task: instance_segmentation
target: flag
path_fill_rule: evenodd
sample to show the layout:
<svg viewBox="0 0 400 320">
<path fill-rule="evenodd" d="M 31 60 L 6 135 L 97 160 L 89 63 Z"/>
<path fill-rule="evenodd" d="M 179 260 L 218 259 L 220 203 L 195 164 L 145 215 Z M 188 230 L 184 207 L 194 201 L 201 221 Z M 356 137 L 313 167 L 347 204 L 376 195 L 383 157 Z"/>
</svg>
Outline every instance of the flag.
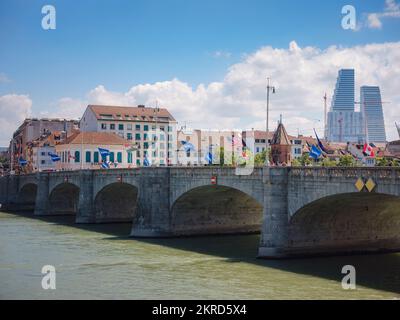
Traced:
<svg viewBox="0 0 400 320">
<path fill-rule="evenodd" d="M 54 162 L 60 161 L 61 159 L 58 155 L 51 152 L 48 153 L 48 155 L 52 158 L 50 159 Z"/>
<path fill-rule="evenodd" d="M 151 163 L 147 157 L 146 156 L 143 162 L 143 165 L 147 167 L 151 165 Z"/>
<path fill-rule="evenodd" d="M 102 158 L 105 158 L 110 155 L 110 151 L 106 149 L 102 148 L 99 147 L 98 149 L 100 154 Z"/>
<path fill-rule="evenodd" d="M 193 144 L 187 141 L 181 141 L 182 146 L 183 145 L 185 152 L 195 151 L 195 148 Z"/>
<path fill-rule="evenodd" d="M 19 161 L 20 166 L 24 166 L 27 165 L 28 161 L 27 163 L 27 160 L 26 160 L 21 157 L 20 156 Z"/>
<path fill-rule="evenodd" d="M 110 168 L 109 163 L 104 161 L 105 162 L 102 162 L 101 168 L 105 169 L 109 169 Z"/>
<path fill-rule="evenodd" d="M 205 160 L 209 163 L 207 164 L 212 164 L 213 158 L 212 154 L 210 153 L 212 152 L 208 152 L 205 157 Z"/>
<path fill-rule="evenodd" d="M 309 156 L 315 160 L 316 160 L 322 155 L 322 151 L 317 147 L 314 144 L 311 148 L 311 150 L 309 154 Z"/>
<path fill-rule="evenodd" d="M 328 153 L 324 146 L 323 145 L 317 134 L 315 128 L 314 131 L 317 139 L 319 148 L 320 148 L 323 152 Z"/>
<path fill-rule="evenodd" d="M 235 146 L 240 145 L 242 141 L 241 136 L 239 133 L 239 137 L 233 136 L 234 137 L 228 136 L 227 138 L 228 142 L 232 145 Z"/>
<path fill-rule="evenodd" d="M 310 142 L 306 141 L 307 146 L 309 150 L 310 152 L 312 148 L 312 146 L 308 143 Z"/>
<path fill-rule="evenodd" d="M 371 145 L 366 143 L 365 144 L 363 150 L 364 155 L 372 157 L 375 157 L 375 154 Z"/>
</svg>

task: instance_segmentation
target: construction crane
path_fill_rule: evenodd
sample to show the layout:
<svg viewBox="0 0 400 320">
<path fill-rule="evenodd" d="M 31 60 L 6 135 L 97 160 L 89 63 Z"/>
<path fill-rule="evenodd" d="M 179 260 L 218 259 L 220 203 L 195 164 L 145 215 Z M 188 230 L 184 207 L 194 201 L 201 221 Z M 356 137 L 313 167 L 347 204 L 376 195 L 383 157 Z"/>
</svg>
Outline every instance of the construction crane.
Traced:
<svg viewBox="0 0 400 320">
<path fill-rule="evenodd" d="M 326 142 L 327 140 L 327 95 L 326 92 L 323 98 L 324 100 L 324 138 Z"/>
</svg>

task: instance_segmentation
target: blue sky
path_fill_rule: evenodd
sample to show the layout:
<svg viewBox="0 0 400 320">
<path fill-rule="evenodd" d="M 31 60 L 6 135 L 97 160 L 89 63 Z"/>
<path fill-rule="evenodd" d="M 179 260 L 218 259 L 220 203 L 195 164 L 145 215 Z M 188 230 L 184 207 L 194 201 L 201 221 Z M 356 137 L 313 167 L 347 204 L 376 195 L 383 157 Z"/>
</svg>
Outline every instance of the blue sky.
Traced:
<svg viewBox="0 0 400 320">
<path fill-rule="evenodd" d="M 350 47 L 372 43 L 399 42 L 400 19 L 385 18 L 381 29 L 363 27 L 358 31 L 343 30 L 341 26 L 341 8 L 348 3 L 356 6 L 358 22 L 365 21 L 367 13 L 383 12 L 385 0 L 332 1 L 306 0 L 302 1 L 288 0 L 229 0 L 167 0 L 151 1 L 95 0 L 71 1 L 48 0 L 44 1 L 2 0 L 0 4 L 0 74 L 6 81 L 0 81 L 0 96 L 8 94 L 28 95 L 32 102 L 32 113 L 51 110 L 61 97 L 80 99 L 99 85 L 104 85 L 109 91 L 127 92 L 132 86 L 177 78 L 194 87 L 216 81 L 223 81 L 231 65 L 242 62 L 245 55 L 254 53 L 263 46 L 287 49 L 290 42 L 294 40 L 301 47 L 310 46 L 325 49 L 332 45 Z M 57 30 L 46 31 L 41 28 L 42 6 L 48 4 L 54 5 L 57 11 Z"/>
</svg>

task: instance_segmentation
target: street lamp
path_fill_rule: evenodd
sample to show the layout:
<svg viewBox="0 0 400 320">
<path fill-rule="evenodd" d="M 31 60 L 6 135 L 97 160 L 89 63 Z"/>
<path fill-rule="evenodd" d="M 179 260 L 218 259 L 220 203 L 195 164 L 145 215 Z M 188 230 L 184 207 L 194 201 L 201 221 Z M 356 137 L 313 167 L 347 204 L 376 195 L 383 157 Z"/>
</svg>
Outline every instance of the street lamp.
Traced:
<svg viewBox="0 0 400 320">
<path fill-rule="evenodd" d="M 269 106 L 270 94 L 270 90 L 274 95 L 276 92 L 276 91 L 275 87 L 270 85 L 270 79 L 268 76 L 267 81 L 267 99 L 266 118 L 266 166 L 269 166 L 269 157 L 268 152 L 269 144 L 268 140 L 269 130 Z"/>
</svg>

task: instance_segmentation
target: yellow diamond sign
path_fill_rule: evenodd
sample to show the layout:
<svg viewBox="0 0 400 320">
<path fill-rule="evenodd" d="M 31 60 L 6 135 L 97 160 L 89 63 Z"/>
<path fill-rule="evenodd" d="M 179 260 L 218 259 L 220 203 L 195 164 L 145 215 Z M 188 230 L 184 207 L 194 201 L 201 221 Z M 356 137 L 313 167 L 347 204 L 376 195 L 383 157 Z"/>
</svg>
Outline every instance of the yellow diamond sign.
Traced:
<svg viewBox="0 0 400 320">
<path fill-rule="evenodd" d="M 369 192 L 372 192 L 376 186 L 375 182 L 371 179 L 373 178 L 369 178 L 369 179 L 365 185 Z"/>
<path fill-rule="evenodd" d="M 355 186 L 360 193 L 363 189 L 365 185 L 362 179 L 360 177 L 355 184 Z"/>
</svg>

